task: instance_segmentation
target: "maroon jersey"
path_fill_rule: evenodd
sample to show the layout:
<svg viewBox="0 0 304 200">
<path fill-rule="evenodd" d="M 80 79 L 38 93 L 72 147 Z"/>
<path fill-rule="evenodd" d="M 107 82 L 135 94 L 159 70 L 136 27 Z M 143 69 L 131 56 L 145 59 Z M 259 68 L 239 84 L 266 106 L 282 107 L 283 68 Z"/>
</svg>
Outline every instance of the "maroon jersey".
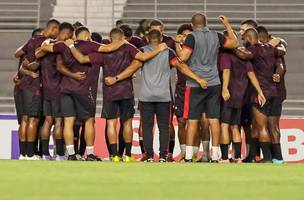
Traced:
<svg viewBox="0 0 304 200">
<path fill-rule="evenodd" d="M 47 39 L 45 36 L 41 35 L 37 35 L 37 36 L 32 37 L 23 48 L 23 50 L 25 53 L 25 57 L 30 63 L 35 61 L 36 60 L 35 53 L 36 49 L 40 47 L 43 42 Z M 29 76 L 24 76 L 21 78 L 21 82 L 20 87 L 22 89 L 32 90 L 31 91 L 35 92 L 40 89 L 40 77 L 34 79 Z"/>
<path fill-rule="evenodd" d="M 110 44 L 112 42 L 108 39 L 102 39 L 101 44 Z"/>
<path fill-rule="evenodd" d="M 253 45 L 247 48 L 254 56 L 254 57 L 251 61 L 253 65 L 254 71 L 260 84 L 262 90 L 266 99 L 269 99 L 273 97 L 277 96 L 277 90 L 276 85 L 273 81 L 273 75 L 275 71 L 276 61 L 277 63 L 277 58 L 276 56 L 278 55 L 277 48 L 270 46 L 272 45 L 266 44 L 259 44 Z M 253 101 L 257 101 L 254 98 L 255 95 L 252 95 Z"/>
<path fill-rule="evenodd" d="M 77 80 L 73 78 L 67 76 L 63 76 L 61 83 L 61 93 L 68 93 L 77 94 L 82 96 L 86 98 L 87 96 L 92 94 L 91 82 L 91 78 L 92 79 L 99 76 L 99 74 L 91 73 L 92 69 L 92 65 L 90 63 L 86 64 L 82 64 L 77 61 L 73 56 L 68 47 L 67 47 L 62 43 L 58 43 L 54 45 L 54 53 L 60 53 L 61 55 L 62 56 L 58 56 L 57 61 L 63 61 L 64 64 L 71 69 L 72 72 L 85 72 L 86 76 L 87 76 L 85 80 Z M 76 41 L 75 46 L 82 54 L 87 55 L 94 52 L 97 52 L 100 45 L 98 43 L 90 41 Z"/>
<path fill-rule="evenodd" d="M 286 99 L 287 95 L 287 93 L 285 81 L 285 74 L 287 69 L 286 68 L 286 64 L 285 59 L 286 58 L 282 57 L 278 59 L 278 63 L 279 62 L 283 65 L 284 69 L 284 73 L 283 74 L 280 78 L 280 82 L 278 83 L 276 83 L 277 88 L 278 96 L 281 100 L 282 102 Z"/>
<path fill-rule="evenodd" d="M 138 48 L 142 48 L 141 47 L 145 46 L 145 44 L 142 38 L 141 38 L 137 36 L 132 36 L 129 41 L 131 44 Z"/>
<path fill-rule="evenodd" d="M 240 108 L 243 106 L 243 102 L 245 94 L 248 84 L 248 77 L 247 73 L 249 72 L 253 72 L 253 67 L 251 63 L 252 62 L 242 60 L 238 58 L 235 54 L 231 53 L 224 53 L 219 57 L 221 58 L 220 63 L 220 72 L 221 72 L 225 69 L 230 69 L 230 78 L 229 82 L 228 89 L 230 93 L 230 99 L 226 102 L 225 102 L 229 107 L 236 108 Z"/>
<path fill-rule="evenodd" d="M 135 58 L 136 54 L 138 53 L 138 49 L 134 46 L 130 44 L 125 44 L 117 50 L 111 53 L 104 54 L 98 53 L 89 54 L 89 57 L 95 71 L 91 71 L 94 73 L 97 73 L 97 69 L 101 66 L 103 67 L 103 77 L 111 76 L 115 76 L 119 74 L 125 70 L 131 63 Z M 124 80 L 120 81 L 114 85 L 110 86 L 103 85 L 103 99 L 106 101 L 113 101 L 127 99 L 134 98 L 132 78 L 131 77 Z M 95 78 L 94 82 L 95 88 L 99 84 Z M 92 90 L 97 90 L 96 88 Z"/>
<path fill-rule="evenodd" d="M 41 71 L 41 75 L 43 91 L 44 98 L 47 100 L 55 100 L 59 98 L 60 94 L 60 85 L 62 77 L 61 73 L 57 70 L 56 59 L 58 54 L 54 53 L 50 53 L 45 56 L 39 60 Z M 55 41 L 50 42 L 55 44 Z"/>
</svg>

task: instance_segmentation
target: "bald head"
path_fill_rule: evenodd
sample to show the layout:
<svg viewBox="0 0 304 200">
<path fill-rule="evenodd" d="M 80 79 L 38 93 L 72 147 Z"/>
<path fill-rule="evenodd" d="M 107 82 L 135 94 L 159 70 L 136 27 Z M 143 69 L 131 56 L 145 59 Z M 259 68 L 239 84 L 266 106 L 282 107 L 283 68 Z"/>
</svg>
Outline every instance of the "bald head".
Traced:
<svg viewBox="0 0 304 200">
<path fill-rule="evenodd" d="M 248 45 L 248 43 L 251 45 L 257 44 L 258 42 L 258 31 L 257 33 L 256 29 L 252 28 L 248 29 L 247 29 L 244 34 L 245 43 Z"/>
<path fill-rule="evenodd" d="M 204 14 L 200 13 L 197 13 L 193 15 L 192 18 L 192 25 L 195 27 L 205 27 L 207 26 L 206 17 Z"/>
</svg>

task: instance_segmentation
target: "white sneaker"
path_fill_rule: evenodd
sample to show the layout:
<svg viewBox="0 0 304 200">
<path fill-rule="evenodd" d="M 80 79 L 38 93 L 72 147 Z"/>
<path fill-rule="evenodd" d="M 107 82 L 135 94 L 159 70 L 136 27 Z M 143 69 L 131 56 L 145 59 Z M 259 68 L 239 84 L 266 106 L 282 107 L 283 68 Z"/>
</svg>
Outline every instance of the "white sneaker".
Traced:
<svg viewBox="0 0 304 200">
<path fill-rule="evenodd" d="M 19 160 L 26 160 L 26 156 L 20 155 L 19 158 Z"/>
<path fill-rule="evenodd" d="M 41 160 L 41 157 L 36 155 L 35 155 L 31 157 L 26 156 L 26 160 L 34 161 Z"/>
</svg>

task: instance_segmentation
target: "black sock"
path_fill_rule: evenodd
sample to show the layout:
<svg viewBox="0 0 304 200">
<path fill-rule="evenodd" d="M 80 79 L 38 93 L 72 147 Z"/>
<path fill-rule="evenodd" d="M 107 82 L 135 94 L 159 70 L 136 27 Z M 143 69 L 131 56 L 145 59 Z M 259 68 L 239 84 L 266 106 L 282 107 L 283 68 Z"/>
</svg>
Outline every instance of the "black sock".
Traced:
<svg viewBox="0 0 304 200">
<path fill-rule="evenodd" d="M 255 160 L 256 153 L 257 149 L 256 151 L 257 147 L 256 148 L 257 141 L 256 143 L 257 139 L 258 138 L 252 138 L 250 142 L 249 154 L 248 155 L 249 159 L 253 159 Z"/>
<path fill-rule="evenodd" d="M 75 154 L 78 154 L 79 138 L 80 134 L 80 127 L 82 126 L 78 125 L 74 125 L 73 131 L 74 133 L 74 140 L 73 138 L 74 142 L 74 148 Z"/>
<path fill-rule="evenodd" d="M 47 139 L 45 140 L 44 138 L 42 141 L 41 139 L 42 147 L 42 155 L 50 156 L 48 155 L 50 155 L 49 150 L 49 140 Z"/>
<path fill-rule="evenodd" d="M 60 156 L 64 156 L 64 139 L 56 139 L 56 154 Z"/>
<path fill-rule="evenodd" d="M 227 160 L 228 158 L 228 149 L 229 145 L 227 144 L 220 144 L 221 153 L 222 157 L 223 160 Z"/>
<path fill-rule="evenodd" d="M 256 145 L 255 143 L 256 149 L 256 156 L 260 157 L 261 156 L 260 152 L 261 154 L 260 148 L 261 150 L 261 145 L 259 141 L 260 140 L 256 140 Z"/>
<path fill-rule="evenodd" d="M 27 144 L 26 153 L 28 157 L 31 157 L 35 155 L 35 142 L 27 142 Z"/>
<path fill-rule="evenodd" d="M 280 143 L 276 144 L 272 144 L 271 147 L 272 153 L 272 157 L 278 160 L 283 160 L 281 149 L 281 147 Z"/>
<path fill-rule="evenodd" d="M 145 152 L 143 140 L 139 140 L 139 144 L 141 149 L 142 154 L 146 153 Z"/>
<path fill-rule="evenodd" d="M 169 153 L 173 154 L 175 144 L 175 140 L 171 140 L 169 143 Z"/>
<path fill-rule="evenodd" d="M 27 142 L 25 141 L 21 142 L 23 141 L 20 141 L 20 155 L 25 156 L 26 156 Z"/>
<path fill-rule="evenodd" d="M 84 132 L 85 130 L 83 125 L 82 128 L 82 129 L 80 137 L 80 143 L 78 153 L 82 156 L 84 155 L 86 148 L 85 134 Z"/>
<path fill-rule="evenodd" d="M 236 142 L 238 143 L 233 143 L 234 147 L 235 154 L 235 158 L 237 159 L 241 158 L 241 142 Z"/>
<path fill-rule="evenodd" d="M 126 156 L 131 156 L 132 143 L 125 143 L 126 152 Z"/>
<path fill-rule="evenodd" d="M 110 146 L 110 151 L 112 156 L 118 156 L 117 147 L 117 143 L 113 144 L 108 145 Z"/>
<path fill-rule="evenodd" d="M 272 160 L 271 151 L 271 143 L 269 142 L 260 142 L 261 147 L 262 149 L 263 155 L 263 159 L 267 161 L 271 161 Z"/>
</svg>

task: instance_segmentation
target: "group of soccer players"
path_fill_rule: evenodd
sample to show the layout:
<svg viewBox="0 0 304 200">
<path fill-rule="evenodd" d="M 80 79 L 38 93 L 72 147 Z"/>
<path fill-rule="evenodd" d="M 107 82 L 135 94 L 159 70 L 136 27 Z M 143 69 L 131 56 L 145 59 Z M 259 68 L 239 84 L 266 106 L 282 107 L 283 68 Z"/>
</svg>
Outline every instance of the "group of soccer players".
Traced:
<svg viewBox="0 0 304 200">
<path fill-rule="evenodd" d="M 159 132 L 159 162 L 183 161 L 188 162 L 240 163 L 242 162 L 283 163 L 280 142 L 279 122 L 282 109 L 282 103 L 286 97 L 284 77 L 286 70 L 284 59 L 286 42 L 279 38 L 271 37 L 265 27 L 260 26 L 253 20 L 246 20 L 240 24 L 240 34 L 243 45 L 239 42 L 237 33 L 233 31 L 226 16 L 220 16 L 219 20 L 226 30 L 224 34 L 208 29 L 206 15 L 197 13 L 192 16 L 191 23 L 182 25 L 178 28 L 176 38 L 164 34 L 164 24 L 158 19 L 151 20 L 148 30 L 134 37 L 131 27 L 121 21 L 111 30 L 109 39 L 104 39 L 97 33 L 91 33 L 88 28 L 79 23 L 72 24 L 65 22 L 61 23 L 53 19 L 49 20 L 45 28 L 35 30 L 31 38 L 15 52 L 15 57 L 20 59 L 17 74 L 14 78 L 15 85 L 14 94 L 19 123 L 20 159 L 33 160 L 76 160 L 101 161 L 94 153 L 96 102 L 100 68 L 102 68 L 103 107 L 101 117 L 106 119 L 106 143 L 112 162 L 131 162 L 135 160 L 131 153 L 133 137 L 132 121 L 135 111 L 133 80 L 135 72 L 140 71 L 140 89 L 138 93 L 138 108 L 140 112 L 139 142 L 142 153 L 141 161 L 154 162 L 153 137 L 155 118 Z M 173 122 L 174 113 L 178 123 L 178 135 L 182 157 L 175 161 L 172 156 L 175 144 L 175 134 Z M 171 89 L 171 70 L 174 66 L 177 70 L 177 78 L 175 92 Z M 247 156 L 242 158 L 242 147 L 241 129 L 245 131 Z M 53 132 L 55 147 L 54 157 L 50 157 L 49 146 L 51 131 Z M 232 157 L 228 158 L 229 145 L 232 144 Z M 203 156 L 199 156 L 198 151 L 201 144 L 203 148 Z M 261 148 L 264 158 L 259 160 Z M 209 147 L 211 137 L 212 148 Z"/>
</svg>

